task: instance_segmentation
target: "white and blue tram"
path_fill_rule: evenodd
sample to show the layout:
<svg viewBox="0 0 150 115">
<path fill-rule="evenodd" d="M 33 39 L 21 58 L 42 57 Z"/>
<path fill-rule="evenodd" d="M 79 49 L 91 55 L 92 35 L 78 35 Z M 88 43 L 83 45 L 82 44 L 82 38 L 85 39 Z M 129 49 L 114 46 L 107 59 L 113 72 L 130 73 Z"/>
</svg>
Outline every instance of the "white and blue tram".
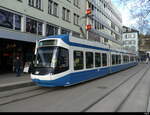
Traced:
<svg viewBox="0 0 150 115">
<path fill-rule="evenodd" d="M 121 50 L 114 49 L 109 47 L 109 46 L 96 42 L 83 39 L 76 38 L 68 35 L 58 35 L 56 36 L 49 36 L 48 38 L 40 40 L 38 43 L 36 50 L 36 54 L 34 62 L 34 68 L 32 72 L 31 77 L 32 81 L 36 83 L 37 85 L 46 87 L 67 86 L 73 85 L 76 84 L 101 77 L 111 73 L 117 72 L 130 67 L 137 65 L 136 54 L 129 52 Z"/>
</svg>

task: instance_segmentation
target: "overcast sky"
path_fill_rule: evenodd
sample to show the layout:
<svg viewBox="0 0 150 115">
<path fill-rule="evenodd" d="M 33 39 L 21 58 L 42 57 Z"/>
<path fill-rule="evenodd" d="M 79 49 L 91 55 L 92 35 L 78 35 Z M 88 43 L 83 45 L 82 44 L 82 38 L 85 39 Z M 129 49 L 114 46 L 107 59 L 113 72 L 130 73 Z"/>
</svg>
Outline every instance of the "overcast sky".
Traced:
<svg viewBox="0 0 150 115">
<path fill-rule="evenodd" d="M 120 0 L 112 0 L 112 3 L 115 5 L 122 15 L 123 23 L 123 25 L 128 26 L 130 26 L 136 22 L 136 18 L 134 19 L 132 19 L 129 9 L 132 7 L 134 0 L 130 2 L 129 1 L 126 5 L 122 5 L 124 4 L 118 1 Z"/>
</svg>

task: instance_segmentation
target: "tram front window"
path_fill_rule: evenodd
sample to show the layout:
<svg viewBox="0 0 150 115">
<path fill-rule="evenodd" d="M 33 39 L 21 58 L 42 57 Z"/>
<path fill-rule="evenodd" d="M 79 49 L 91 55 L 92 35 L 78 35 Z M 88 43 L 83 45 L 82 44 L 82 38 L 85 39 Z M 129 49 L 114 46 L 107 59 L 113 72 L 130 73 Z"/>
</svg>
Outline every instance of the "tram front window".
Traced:
<svg viewBox="0 0 150 115">
<path fill-rule="evenodd" d="M 54 67 L 54 64 L 52 64 L 52 59 L 56 57 L 57 51 L 57 47 L 40 47 L 42 48 L 38 48 L 36 57 L 35 66 L 36 67 Z"/>
<path fill-rule="evenodd" d="M 51 73 L 52 74 L 56 74 L 67 71 L 69 68 L 69 51 L 67 49 L 59 47 L 41 47 L 39 48 L 38 48 L 35 61 L 34 65 L 34 69 L 33 74 L 47 74 Z"/>
</svg>

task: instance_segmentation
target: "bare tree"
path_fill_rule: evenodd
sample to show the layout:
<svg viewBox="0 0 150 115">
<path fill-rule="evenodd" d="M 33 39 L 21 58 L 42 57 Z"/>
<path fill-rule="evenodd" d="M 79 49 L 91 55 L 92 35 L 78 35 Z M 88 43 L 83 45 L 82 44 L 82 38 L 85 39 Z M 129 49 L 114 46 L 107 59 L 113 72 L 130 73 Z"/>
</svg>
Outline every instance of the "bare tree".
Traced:
<svg viewBox="0 0 150 115">
<path fill-rule="evenodd" d="M 125 7 L 128 8 L 130 12 L 133 19 L 137 18 L 136 19 L 138 20 L 136 20 L 136 24 L 135 25 L 131 25 L 131 27 L 137 29 L 142 33 L 144 32 L 145 33 L 150 33 L 150 0 L 119 0 L 117 1 Z M 131 4 L 129 8 L 128 5 L 132 3 L 132 6 Z"/>
</svg>

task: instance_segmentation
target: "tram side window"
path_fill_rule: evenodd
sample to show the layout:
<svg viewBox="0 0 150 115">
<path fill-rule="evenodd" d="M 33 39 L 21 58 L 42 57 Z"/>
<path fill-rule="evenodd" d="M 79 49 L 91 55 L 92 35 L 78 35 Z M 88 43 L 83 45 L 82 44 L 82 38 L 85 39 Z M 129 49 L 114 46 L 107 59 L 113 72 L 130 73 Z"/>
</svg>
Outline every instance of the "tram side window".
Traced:
<svg viewBox="0 0 150 115">
<path fill-rule="evenodd" d="M 86 68 L 88 69 L 89 68 L 93 68 L 93 64 L 94 66 L 93 61 L 94 61 L 93 57 L 93 53 L 91 52 L 86 52 Z"/>
<path fill-rule="evenodd" d="M 74 70 L 80 70 L 84 68 L 84 61 L 83 52 L 79 51 L 74 51 Z"/>
<path fill-rule="evenodd" d="M 121 55 L 119 55 L 119 64 L 121 64 Z"/>
<path fill-rule="evenodd" d="M 134 61 L 134 57 L 132 55 L 130 58 L 131 63 L 132 62 Z"/>
<path fill-rule="evenodd" d="M 68 69 L 69 71 L 69 51 L 67 49 L 63 48 L 59 48 L 59 52 L 58 56 L 57 65 L 55 69 L 55 73 L 58 73 L 56 74 L 67 71 Z"/>
<path fill-rule="evenodd" d="M 107 55 L 108 54 L 104 53 L 103 52 L 102 57 L 103 66 L 107 66 Z"/>
<path fill-rule="evenodd" d="M 129 61 L 129 56 L 127 56 L 127 64 Z"/>
<path fill-rule="evenodd" d="M 112 65 L 115 65 L 116 63 L 116 55 L 113 54 L 112 57 Z"/>
<path fill-rule="evenodd" d="M 119 64 L 119 57 L 120 56 L 116 55 L 116 64 Z"/>
<path fill-rule="evenodd" d="M 123 56 L 123 62 L 126 63 L 126 56 Z"/>
<path fill-rule="evenodd" d="M 101 67 L 101 54 L 99 53 L 95 53 L 95 67 Z"/>
</svg>

